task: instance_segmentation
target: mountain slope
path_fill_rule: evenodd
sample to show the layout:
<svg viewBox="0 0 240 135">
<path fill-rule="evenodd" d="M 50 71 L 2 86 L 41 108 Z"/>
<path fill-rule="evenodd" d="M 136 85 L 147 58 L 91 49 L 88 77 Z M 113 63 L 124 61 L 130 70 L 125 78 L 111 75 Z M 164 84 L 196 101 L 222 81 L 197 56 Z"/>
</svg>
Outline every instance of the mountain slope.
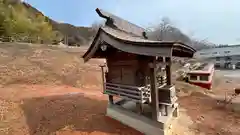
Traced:
<svg viewBox="0 0 240 135">
<path fill-rule="evenodd" d="M 63 23 L 59 23 L 46 16 L 41 12 L 37 9 L 33 7 L 29 4 L 18 0 L 0 0 L 0 40 L 2 41 L 9 42 L 13 41 L 18 42 L 22 42 L 41 43 L 48 44 L 57 43 L 61 41 L 63 42 L 67 41 L 68 45 L 83 45 L 89 42 L 89 41 L 93 36 L 95 32 L 91 28 L 87 27 L 77 27 L 70 24 Z"/>
<path fill-rule="evenodd" d="M 45 17 L 45 18 L 52 26 L 53 30 L 55 30 L 59 32 L 64 36 L 63 39 L 63 40 L 67 40 L 68 44 L 71 45 L 84 45 L 90 41 L 94 35 L 95 32 L 94 31 L 91 27 L 77 27 L 73 25 L 66 23 L 61 23 L 57 22 L 46 16 L 40 11 L 29 4 L 24 2 L 23 1 L 23 5 L 27 8 L 29 12 L 31 12 L 35 14 L 39 14 Z"/>
<path fill-rule="evenodd" d="M 50 43 L 57 42 L 62 39 L 61 33 L 52 29 L 52 26 L 48 23 L 50 22 L 46 21 L 45 17 L 40 14 L 35 14 L 29 11 L 22 3 L 17 0 L 0 0 L 0 37 L 2 41 L 8 41 L 6 42 L 12 41 L 21 42 L 42 43 Z"/>
<path fill-rule="evenodd" d="M 88 43 L 94 35 L 94 30 L 93 32 L 92 28 L 88 27 L 77 27 L 73 25 L 65 23 L 59 23 L 51 21 L 53 22 L 51 23 L 54 30 L 56 30 L 60 32 L 67 37 L 67 41 L 69 45 L 84 45 Z"/>
</svg>

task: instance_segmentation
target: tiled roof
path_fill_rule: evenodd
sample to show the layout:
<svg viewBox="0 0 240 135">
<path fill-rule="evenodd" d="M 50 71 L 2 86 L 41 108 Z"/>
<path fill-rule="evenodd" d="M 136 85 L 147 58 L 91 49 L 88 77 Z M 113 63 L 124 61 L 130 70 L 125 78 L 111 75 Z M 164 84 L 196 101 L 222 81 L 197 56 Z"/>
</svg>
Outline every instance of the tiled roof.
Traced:
<svg viewBox="0 0 240 135">
<path fill-rule="evenodd" d="M 144 29 L 140 27 L 126 21 L 118 17 L 106 12 L 97 9 L 98 14 L 102 17 L 106 18 L 107 20 L 105 26 L 101 27 L 98 31 L 90 47 L 83 57 L 85 61 L 86 61 L 93 57 L 96 57 L 95 54 L 102 44 L 107 44 L 112 47 L 119 50 L 130 53 L 139 54 L 137 55 L 156 56 L 162 56 L 169 57 L 173 56 L 182 57 L 186 56 L 188 57 L 192 57 L 195 51 L 196 50 L 191 47 L 180 42 L 168 41 L 156 41 L 145 39 L 147 38 L 143 36 Z"/>
<path fill-rule="evenodd" d="M 123 31 L 128 32 L 126 33 L 132 34 L 136 36 L 143 37 L 143 33 L 145 32 L 145 29 L 132 23 L 125 20 L 119 17 L 107 12 L 97 8 L 96 11 L 100 17 L 102 17 L 106 19 L 107 20 L 106 25 L 107 25 L 111 26 L 110 27 L 115 27 L 120 30 Z M 109 25 L 113 25 L 114 26 L 112 26 Z"/>
<path fill-rule="evenodd" d="M 145 45 L 157 45 L 157 46 L 161 45 L 164 46 L 169 45 L 173 46 L 171 45 L 175 44 L 187 46 L 181 42 L 169 41 L 157 41 L 145 39 L 141 37 L 127 33 L 128 32 L 120 31 L 121 30 L 111 28 L 111 27 L 106 26 L 104 27 L 99 28 L 104 32 L 108 34 L 110 36 L 111 36 L 117 40 L 120 40 L 126 43 L 131 43 L 133 45 L 135 44 L 147 46 Z M 188 46 L 190 49 L 195 50 L 192 47 Z"/>
</svg>

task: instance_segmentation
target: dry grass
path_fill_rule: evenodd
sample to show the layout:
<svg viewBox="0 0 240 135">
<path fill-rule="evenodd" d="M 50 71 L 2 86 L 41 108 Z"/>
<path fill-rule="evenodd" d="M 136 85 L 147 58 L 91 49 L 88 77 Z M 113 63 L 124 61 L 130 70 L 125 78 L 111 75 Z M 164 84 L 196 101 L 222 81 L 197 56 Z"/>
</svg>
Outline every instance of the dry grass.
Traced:
<svg viewBox="0 0 240 135">
<path fill-rule="evenodd" d="M 105 117 L 105 110 L 107 103 L 107 98 L 101 92 L 101 79 L 100 70 L 98 66 L 102 61 L 98 60 L 94 60 L 84 64 L 81 58 L 83 51 L 79 50 L 74 52 L 70 50 L 53 47 L 37 46 L 32 47 L 25 45 L 18 46 L 14 45 L 2 45 L 0 48 L 0 113 L 0 135 L 140 135 L 140 133 L 115 121 Z M 179 119 L 170 131 L 172 135 L 188 135 L 203 134 L 208 135 L 212 134 L 225 135 L 240 135 L 240 118 L 238 114 L 220 108 L 215 100 L 205 95 L 201 88 L 177 81 L 176 84 L 181 108 Z"/>
<path fill-rule="evenodd" d="M 91 81 L 96 82 L 92 84 L 99 84 L 97 87 L 101 84 L 101 77 L 100 79 L 98 64 L 101 62 L 95 61 L 87 64 L 83 64 L 83 60 L 81 58 L 82 53 L 71 53 L 66 51 L 62 51 L 57 48 L 49 47 L 30 47 L 22 45 L 17 47 L 13 46 L 5 46 L 0 49 L 0 55 L 1 53 L 0 62 L 0 84 L 6 86 L 6 85 L 19 84 L 61 84 L 73 86 L 78 87 L 88 87 L 85 82 Z M 94 73 L 96 76 L 89 76 L 88 72 Z M 91 66 L 88 65 L 91 64 Z"/>
</svg>

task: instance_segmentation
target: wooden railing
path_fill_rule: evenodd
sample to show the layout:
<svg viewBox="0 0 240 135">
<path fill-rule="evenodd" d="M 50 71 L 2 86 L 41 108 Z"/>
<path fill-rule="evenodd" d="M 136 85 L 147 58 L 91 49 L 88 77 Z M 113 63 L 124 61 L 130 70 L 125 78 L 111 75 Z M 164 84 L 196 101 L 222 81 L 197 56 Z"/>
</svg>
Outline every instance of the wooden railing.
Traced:
<svg viewBox="0 0 240 135">
<path fill-rule="evenodd" d="M 150 98 L 150 87 L 141 87 L 125 85 L 109 83 L 105 83 L 105 89 L 104 94 L 112 95 L 113 96 L 118 96 L 122 98 L 131 100 L 137 102 L 143 103 L 148 101 Z"/>
<path fill-rule="evenodd" d="M 132 86 L 128 85 L 117 84 L 111 83 L 105 83 L 105 87 L 104 94 L 106 94 L 114 96 L 118 96 L 124 99 L 126 99 L 141 103 L 150 102 L 151 100 L 151 89 L 150 84 L 143 87 Z M 161 81 L 161 84 L 159 81 L 158 86 L 159 88 L 165 85 L 166 85 L 166 79 L 165 79 Z"/>
</svg>

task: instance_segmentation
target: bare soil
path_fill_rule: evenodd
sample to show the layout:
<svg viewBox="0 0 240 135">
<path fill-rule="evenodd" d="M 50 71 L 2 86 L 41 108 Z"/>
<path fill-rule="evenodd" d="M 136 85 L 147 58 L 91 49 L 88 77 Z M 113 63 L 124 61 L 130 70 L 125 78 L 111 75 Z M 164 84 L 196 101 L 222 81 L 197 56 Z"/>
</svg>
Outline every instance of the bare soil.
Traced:
<svg viewBox="0 0 240 135">
<path fill-rule="evenodd" d="M 72 51 L 72 49 L 66 49 L 54 47 L 21 45 L 0 45 L 0 135 L 140 135 L 142 134 L 105 116 L 105 111 L 107 103 L 107 98 L 102 93 L 101 75 L 99 65 L 104 62 L 101 60 L 93 60 L 88 63 L 83 63 L 82 57 L 83 50 Z M 180 105 L 180 116 L 169 129 L 170 135 L 240 135 L 240 115 L 224 108 L 214 99 L 206 95 L 206 90 L 181 82 L 176 82 Z M 212 93 L 217 94 L 222 92 L 221 88 L 223 84 L 221 83 L 221 87 L 215 86 Z M 235 85 L 232 82 L 231 86 Z"/>
</svg>

